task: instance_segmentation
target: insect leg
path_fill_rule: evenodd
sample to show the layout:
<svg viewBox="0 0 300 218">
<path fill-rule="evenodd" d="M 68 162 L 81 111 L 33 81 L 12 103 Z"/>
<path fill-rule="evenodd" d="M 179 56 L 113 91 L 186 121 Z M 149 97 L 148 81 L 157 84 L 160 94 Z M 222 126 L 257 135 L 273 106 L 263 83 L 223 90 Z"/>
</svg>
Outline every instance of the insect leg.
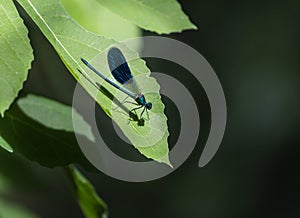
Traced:
<svg viewBox="0 0 300 218">
<path fill-rule="evenodd" d="M 147 118 L 149 120 L 150 120 L 148 110 L 146 108 Z"/>
<path fill-rule="evenodd" d="M 142 116 L 145 110 L 147 111 L 145 106 L 140 116 L 140 119 L 142 119 Z"/>
<path fill-rule="evenodd" d="M 137 110 L 143 107 L 143 105 L 140 106 L 135 108 L 129 111 L 134 111 L 136 115 L 136 110 Z"/>
</svg>

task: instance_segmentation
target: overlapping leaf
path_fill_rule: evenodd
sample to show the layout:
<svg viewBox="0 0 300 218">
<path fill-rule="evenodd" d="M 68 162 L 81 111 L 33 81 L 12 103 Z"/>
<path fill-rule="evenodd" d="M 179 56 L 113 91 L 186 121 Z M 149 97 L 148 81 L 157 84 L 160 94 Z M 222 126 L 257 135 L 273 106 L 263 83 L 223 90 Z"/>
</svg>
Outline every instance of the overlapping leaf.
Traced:
<svg viewBox="0 0 300 218">
<path fill-rule="evenodd" d="M 3 116 L 5 111 L 6 111 L 17 96 L 19 91 L 23 88 L 23 82 L 27 79 L 28 71 L 31 65 L 33 58 L 32 50 L 27 36 L 28 32 L 13 3 L 11 0 L 0 0 L 0 70 L 0 115 Z"/>
<path fill-rule="evenodd" d="M 93 169 L 93 168 L 82 153 L 77 144 L 77 141 L 74 133 L 69 131 L 69 123 L 72 122 L 71 115 L 71 108 L 69 108 L 70 116 L 65 113 L 67 110 L 65 105 L 55 103 L 51 100 L 46 99 L 36 102 L 32 106 L 32 99 L 41 99 L 41 97 L 33 96 L 29 96 L 29 97 L 21 99 L 15 103 L 7 113 L 5 117 L 0 119 L 0 137 L 4 139 L 7 144 L 16 152 L 21 154 L 27 158 L 40 164 L 48 167 L 65 166 L 72 163 L 78 163 L 88 169 Z M 53 116 L 60 117 L 61 121 L 53 120 Z M 92 135 L 87 131 L 87 137 Z M 21 108 L 17 105 L 20 101 Z M 83 127 L 87 125 L 83 121 Z M 54 104 L 57 108 L 53 109 Z M 37 102 L 39 107 L 35 106 Z M 38 112 L 40 109 L 43 113 Z M 81 135 L 85 134 L 83 131 Z M 80 120 L 80 117 L 76 118 Z M 35 110 L 36 114 L 33 113 Z"/>
</svg>

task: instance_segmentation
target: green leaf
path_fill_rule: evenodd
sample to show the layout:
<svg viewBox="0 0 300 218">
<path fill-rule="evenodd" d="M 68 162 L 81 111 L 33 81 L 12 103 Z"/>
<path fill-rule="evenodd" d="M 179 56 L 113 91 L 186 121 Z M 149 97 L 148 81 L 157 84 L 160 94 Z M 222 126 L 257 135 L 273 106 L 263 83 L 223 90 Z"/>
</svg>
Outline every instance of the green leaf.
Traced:
<svg viewBox="0 0 300 218">
<path fill-rule="evenodd" d="M 7 218 L 36 218 L 39 217 L 27 209 L 20 206 L 14 203 L 13 203 L 0 199 L 0 217 Z"/>
<path fill-rule="evenodd" d="M 9 182 L 7 178 L 2 175 L 2 171 L 0 174 L 0 194 L 1 196 L 4 192 L 5 194 L 11 191 L 11 187 Z"/>
<path fill-rule="evenodd" d="M 141 38 L 136 38 L 141 36 L 142 32 L 140 28 L 131 22 L 127 20 L 112 12 L 106 8 L 102 6 L 95 0 L 81 1 L 83 0 L 61 0 L 62 4 L 70 15 L 81 25 L 88 30 L 95 33 L 103 36 L 107 38 L 111 38 L 118 41 L 135 38 L 134 42 L 132 43 L 132 47 L 136 50 L 141 50 L 143 42 Z"/>
<path fill-rule="evenodd" d="M 169 164 L 168 155 L 169 150 L 167 141 L 168 133 L 166 118 L 164 114 L 164 107 L 159 92 L 159 86 L 154 78 L 149 77 L 150 72 L 143 61 L 139 59 L 137 53 L 130 50 L 124 45 L 118 44 L 113 40 L 88 32 L 76 23 L 66 12 L 58 0 L 47 0 L 43 1 L 33 0 L 17 0 L 37 25 L 53 46 L 71 73 L 91 96 L 96 100 L 101 107 L 115 122 L 139 151 L 147 157 L 157 161 Z M 142 93 L 146 93 L 147 100 L 153 103 L 153 108 L 149 113 L 151 120 L 145 122 L 144 126 L 140 126 L 138 121 L 132 121 L 128 122 L 129 117 L 128 113 L 118 113 L 113 109 L 119 106 L 112 101 L 112 96 L 117 96 L 118 100 L 122 101 L 125 96 L 121 94 L 113 87 L 103 81 L 92 72 L 87 70 L 86 66 L 80 61 L 81 57 L 91 60 L 95 59 L 95 65 L 104 75 L 110 75 L 106 61 L 106 53 L 108 48 L 113 45 L 119 47 L 124 53 L 128 60 L 133 60 L 129 64 L 133 74 L 137 78 L 137 82 L 142 89 Z M 95 88 L 82 74 L 100 84 L 103 83 L 101 91 Z M 127 105 L 131 108 L 133 106 Z"/>
<path fill-rule="evenodd" d="M 18 100 L 17 103 L 19 107 L 24 113 L 26 115 L 32 119 L 49 128 L 57 130 L 64 130 L 70 132 L 74 132 L 73 125 L 72 116 L 72 112 L 74 113 L 73 118 L 79 124 L 80 128 L 78 128 L 76 133 L 86 136 L 89 140 L 93 141 L 95 140 L 90 126 L 84 121 L 80 114 L 71 108 L 70 106 L 64 105 L 56 101 L 39 96 L 29 94 L 25 97 Z"/>
<path fill-rule="evenodd" d="M 135 25 L 131 22 L 113 13 L 104 7 L 98 4 L 96 0 L 90 0 L 86 1 L 78 0 L 60 0 L 67 11 L 77 22 L 88 30 L 101 35 L 108 38 L 112 38 L 119 41 L 124 40 L 130 38 L 137 37 L 141 36 L 141 30 Z"/>
<path fill-rule="evenodd" d="M 65 119 L 62 115 L 66 110 L 66 106 L 45 99 L 38 102 L 39 106 L 30 111 L 30 106 L 35 107 L 37 106 L 31 103 L 34 98 L 41 100 L 41 97 L 29 96 L 28 97 L 14 103 L 9 111 L 7 111 L 5 117 L 0 119 L 0 137 L 4 139 L 15 152 L 21 154 L 27 158 L 40 164 L 47 167 L 65 166 L 72 163 L 76 163 L 80 164 L 87 169 L 94 169 L 87 160 L 78 146 L 76 138 L 73 132 L 62 131 L 57 129 L 64 129 L 61 122 L 54 118 L 56 115 L 62 119 L 66 123 L 72 122 L 71 116 L 66 114 Z M 52 105 L 56 105 L 57 109 L 53 111 Z M 44 102 L 49 102 L 49 108 L 45 107 L 46 103 Z M 17 106 L 20 104 L 22 105 L 22 110 Z M 28 117 L 25 113 L 26 113 L 33 117 Z M 62 113 L 56 112 L 61 109 Z M 45 113 L 41 116 L 41 111 Z M 69 112 L 71 113 L 71 108 L 69 108 Z M 31 114 L 34 111 L 36 115 Z M 21 111 L 25 108 L 25 112 Z M 39 123 L 43 120 L 43 124 Z M 49 122 L 52 118 L 54 120 Z M 57 123 L 53 122 L 56 120 Z"/>
<path fill-rule="evenodd" d="M 23 82 L 27 79 L 28 70 L 30 69 L 33 58 L 32 50 L 27 36 L 28 32 L 24 25 L 22 20 L 19 15 L 13 3 L 13 1 L 9 0 L 0 0 L 0 29 L 1 27 L 0 36 L 0 104 L 0 115 L 4 117 L 4 113 L 9 107 L 16 97 L 23 86 Z"/>
<path fill-rule="evenodd" d="M 129 20 L 142 28 L 147 30 L 156 32 L 159 34 L 167 34 L 173 32 L 180 32 L 187 29 L 198 29 L 195 25 L 191 23 L 187 15 L 185 15 L 181 8 L 180 4 L 175 0 L 126 0 L 128 1 L 120 0 L 97 0 L 100 4 L 117 14 L 124 18 Z"/>
<path fill-rule="evenodd" d="M 97 218 L 101 217 L 103 218 L 107 217 L 108 212 L 107 207 L 107 206 L 103 200 L 99 197 L 94 188 L 92 184 L 73 166 L 68 166 L 66 170 L 68 177 L 73 185 L 73 192 L 81 209 L 84 214 L 86 218 Z"/>
<path fill-rule="evenodd" d="M 1 137 L 1 134 L 0 136 L 0 146 L 6 150 L 7 151 L 12 153 L 13 151 L 13 150 L 9 144 Z"/>
</svg>

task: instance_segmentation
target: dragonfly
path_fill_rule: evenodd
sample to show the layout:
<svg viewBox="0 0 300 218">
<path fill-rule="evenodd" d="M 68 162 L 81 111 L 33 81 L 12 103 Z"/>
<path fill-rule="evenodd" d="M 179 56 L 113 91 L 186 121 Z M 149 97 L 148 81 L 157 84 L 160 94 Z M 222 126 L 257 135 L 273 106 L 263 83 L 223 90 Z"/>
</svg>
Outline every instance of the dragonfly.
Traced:
<svg viewBox="0 0 300 218">
<path fill-rule="evenodd" d="M 133 76 L 126 60 L 120 49 L 115 47 L 111 47 L 108 52 L 107 57 L 108 64 L 111 72 L 116 81 L 117 81 L 122 85 L 119 85 L 114 82 L 106 77 L 96 69 L 87 61 L 81 57 L 81 61 L 91 70 L 111 85 L 126 94 L 127 96 L 125 100 L 129 97 L 135 100 L 135 102 L 127 102 L 138 106 L 129 111 L 131 112 L 134 111 L 136 114 L 136 110 L 143 108 L 143 110 L 140 115 L 140 119 L 142 119 L 142 114 L 146 111 L 149 120 L 148 110 L 152 109 L 152 102 L 147 102 L 145 96 L 141 92 Z"/>
</svg>

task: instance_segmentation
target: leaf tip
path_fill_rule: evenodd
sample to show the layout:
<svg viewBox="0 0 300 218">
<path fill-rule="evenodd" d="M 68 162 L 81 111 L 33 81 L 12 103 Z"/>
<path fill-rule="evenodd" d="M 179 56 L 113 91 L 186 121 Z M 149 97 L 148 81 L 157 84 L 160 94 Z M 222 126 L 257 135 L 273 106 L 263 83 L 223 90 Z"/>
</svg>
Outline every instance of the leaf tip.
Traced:
<svg viewBox="0 0 300 218">
<path fill-rule="evenodd" d="M 13 153 L 14 151 L 12 147 L 0 136 L 0 147 L 1 147 L 5 150 L 10 153 Z"/>
<path fill-rule="evenodd" d="M 159 161 L 157 162 L 163 163 L 171 167 L 172 169 L 173 167 L 173 166 L 170 161 L 169 158 L 168 154 L 167 154 L 156 161 Z"/>
<path fill-rule="evenodd" d="M 198 30 L 198 28 L 195 24 L 191 23 L 191 25 L 190 29 L 194 30 Z"/>
<path fill-rule="evenodd" d="M 10 153 L 14 153 L 14 151 L 10 146 L 4 149 L 6 150 L 6 151 Z"/>
</svg>

